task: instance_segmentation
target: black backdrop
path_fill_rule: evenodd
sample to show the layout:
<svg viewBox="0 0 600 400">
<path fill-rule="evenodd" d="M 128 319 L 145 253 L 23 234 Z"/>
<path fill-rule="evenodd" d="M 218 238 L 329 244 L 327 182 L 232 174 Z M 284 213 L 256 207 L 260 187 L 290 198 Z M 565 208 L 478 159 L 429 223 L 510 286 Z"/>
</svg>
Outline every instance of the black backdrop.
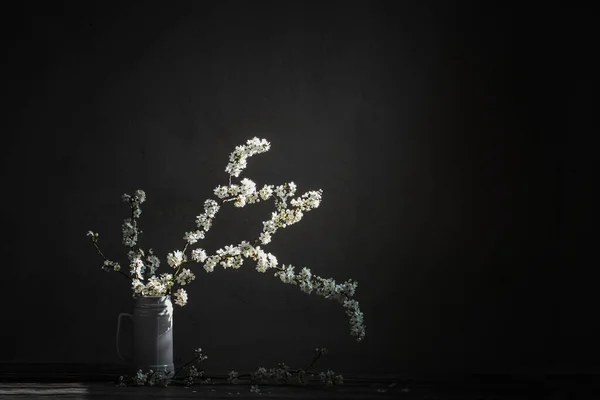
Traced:
<svg viewBox="0 0 600 400">
<path fill-rule="evenodd" d="M 322 366 L 343 372 L 537 372 L 594 369 L 598 357 L 595 286 L 587 256 L 592 254 L 591 201 L 593 148 L 583 141 L 591 109 L 586 80 L 591 14 L 582 9 L 477 6 L 469 3 L 438 5 L 433 2 L 204 2 L 81 4 L 74 2 L 24 6 L 4 16 L 3 221 L 3 253 L 0 361 L 117 362 L 114 337 L 117 313 L 131 310 L 131 294 L 124 278 L 101 271 L 101 262 L 84 234 L 90 229 L 100 233 L 100 244 L 107 255 L 125 262 L 119 224 L 127 214 L 119 195 L 142 187 L 149 198 L 143 206 L 141 244 L 162 255 L 179 248 L 214 187 L 229 181 L 224 169 L 233 147 L 256 135 L 271 141 L 272 151 L 252 158 L 244 175 L 260 184 L 296 181 L 300 192 L 322 188 L 324 203 L 296 225 L 279 232 L 268 247 L 282 263 L 308 267 L 321 276 L 359 281 L 357 297 L 365 315 L 367 338 L 360 344 L 351 338 L 342 307 L 256 272 L 247 262 L 240 271 L 217 269 L 209 276 L 201 268 L 189 289 L 189 306 L 175 309 L 175 357 L 185 361 L 193 348 L 202 347 L 209 356 L 206 369 L 241 369 L 285 363 L 302 367 L 315 347 L 327 347 L 331 354 Z M 208 251 L 256 236 L 271 212 L 269 204 L 242 208 L 226 207 L 219 213 L 204 245 Z"/>
</svg>

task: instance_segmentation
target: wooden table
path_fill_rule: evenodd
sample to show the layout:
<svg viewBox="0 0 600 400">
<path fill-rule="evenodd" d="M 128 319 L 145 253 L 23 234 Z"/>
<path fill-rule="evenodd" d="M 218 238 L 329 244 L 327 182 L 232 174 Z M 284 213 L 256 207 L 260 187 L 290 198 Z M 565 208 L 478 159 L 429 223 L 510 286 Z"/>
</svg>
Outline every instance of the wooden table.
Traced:
<svg viewBox="0 0 600 400">
<path fill-rule="evenodd" d="M 507 375 L 483 375 L 457 379 L 414 379 L 391 375 L 345 376 L 343 385 L 328 388 L 319 383 L 311 383 L 306 386 L 288 385 L 259 385 L 260 394 L 250 392 L 250 384 L 244 383 L 234 385 L 226 384 L 226 372 L 212 374 L 207 371 L 206 376 L 213 378 L 214 384 L 207 385 L 157 387 L 121 387 L 117 385 L 118 377 L 125 374 L 122 366 L 75 364 L 40 364 L 4 363 L 0 366 L 0 399 L 35 399 L 53 397 L 63 399 L 125 399 L 134 398 L 213 399 L 348 399 L 364 400 L 379 399 L 426 400 L 462 400 L 547 399 L 551 400 L 588 399 L 600 399 L 600 379 L 595 375 L 563 375 L 528 377 L 518 377 Z"/>
</svg>

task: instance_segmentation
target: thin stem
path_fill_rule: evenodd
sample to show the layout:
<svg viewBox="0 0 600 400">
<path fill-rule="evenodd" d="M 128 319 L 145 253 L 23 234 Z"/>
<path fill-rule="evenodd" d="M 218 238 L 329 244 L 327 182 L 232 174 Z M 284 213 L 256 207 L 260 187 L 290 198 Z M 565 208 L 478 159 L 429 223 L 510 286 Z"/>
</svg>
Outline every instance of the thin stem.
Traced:
<svg viewBox="0 0 600 400">
<path fill-rule="evenodd" d="M 199 357 L 195 357 L 187 363 L 181 367 L 174 373 L 173 378 L 174 378 L 186 367 L 192 363 L 199 359 Z"/>
<path fill-rule="evenodd" d="M 128 276 L 128 275 L 123 272 L 119 270 L 120 271 L 116 271 L 119 273 L 123 276 L 130 281 L 132 281 L 132 278 Z"/>
<path fill-rule="evenodd" d="M 318 355 L 314 356 L 312 361 L 309 365 L 305 370 L 305 372 L 308 372 L 313 365 L 321 358 L 322 354 L 323 353 L 319 352 Z"/>
<path fill-rule="evenodd" d="M 101 251 L 98 246 L 95 240 L 91 239 L 94 246 L 99 255 L 102 256 L 105 261 L 109 261 Z M 123 272 L 119 270 L 120 271 L 115 271 L 118 272 L 131 282 L 132 280 L 133 279 Z"/>
</svg>

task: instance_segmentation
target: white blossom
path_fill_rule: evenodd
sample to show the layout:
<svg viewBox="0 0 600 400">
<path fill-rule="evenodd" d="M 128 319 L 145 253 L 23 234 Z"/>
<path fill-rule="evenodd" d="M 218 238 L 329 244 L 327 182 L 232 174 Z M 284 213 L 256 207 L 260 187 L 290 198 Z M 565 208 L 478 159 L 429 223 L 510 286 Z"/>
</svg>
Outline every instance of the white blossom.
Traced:
<svg viewBox="0 0 600 400">
<path fill-rule="evenodd" d="M 160 265 L 160 261 L 158 257 L 154 254 L 153 249 L 149 249 L 149 254 L 146 258 L 146 262 L 149 270 L 149 275 L 152 275 L 151 276 L 155 274 Z"/>
<path fill-rule="evenodd" d="M 239 269 L 243 264 L 243 257 L 242 259 L 241 255 L 237 255 L 233 257 L 232 258 L 231 267 L 235 269 Z"/>
<path fill-rule="evenodd" d="M 128 247 L 133 247 L 137 244 L 138 234 L 136 221 L 130 218 L 126 218 L 122 224 L 123 244 Z"/>
<path fill-rule="evenodd" d="M 290 203 L 293 206 L 303 211 L 308 211 L 313 209 L 319 207 L 322 197 L 322 189 L 317 191 L 311 191 L 307 192 L 300 197 L 291 200 Z"/>
<path fill-rule="evenodd" d="M 236 196 L 240 194 L 240 186 L 235 184 L 232 184 L 228 186 L 228 194 L 232 196 Z"/>
<path fill-rule="evenodd" d="M 197 262 L 202 263 L 206 260 L 207 256 L 205 250 L 201 249 L 193 249 L 192 252 L 191 256 L 193 261 Z"/>
<path fill-rule="evenodd" d="M 234 206 L 240 208 L 245 206 L 246 204 L 246 197 L 241 195 L 239 195 L 236 199 L 235 203 L 234 201 Z"/>
<path fill-rule="evenodd" d="M 240 193 L 240 194 L 244 196 L 248 196 L 255 193 L 256 191 L 256 185 L 252 180 L 245 178 L 241 180 Z"/>
<path fill-rule="evenodd" d="M 258 385 L 251 385 L 250 390 L 250 392 L 258 394 L 261 394 L 261 391 Z"/>
<path fill-rule="evenodd" d="M 272 197 L 273 191 L 273 185 L 265 185 L 259 192 L 259 194 L 262 200 L 267 200 Z"/>
<path fill-rule="evenodd" d="M 195 244 L 198 240 L 203 239 L 205 238 L 205 234 L 202 230 L 199 230 L 191 232 L 186 232 L 184 239 L 185 240 L 190 244 Z"/>
<path fill-rule="evenodd" d="M 346 309 L 346 313 L 350 318 L 351 333 L 353 336 L 357 336 L 357 341 L 361 341 L 365 336 L 365 331 L 363 315 L 356 300 L 347 300 L 344 302 L 344 306 Z"/>
<path fill-rule="evenodd" d="M 217 255 L 222 256 L 228 255 L 232 256 L 239 255 L 241 254 L 241 250 L 238 246 L 228 245 L 221 249 L 217 250 L 216 253 Z"/>
<path fill-rule="evenodd" d="M 146 198 L 146 195 L 144 191 L 140 189 L 139 189 L 135 191 L 134 197 L 135 201 L 141 203 L 145 202 Z"/>
<path fill-rule="evenodd" d="M 130 273 L 132 277 L 139 279 L 143 279 L 146 267 L 142 259 L 144 252 L 139 248 L 137 252 L 132 250 L 128 252 L 128 256 L 130 263 Z"/>
<path fill-rule="evenodd" d="M 87 234 L 87 236 L 91 238 L 91 239 L 94 243 L 98 241 L 98 238 L 99 234 L 92 231 L 88 231 Z"/>
<path fill-rule="evenodd" d="M 271 234 L 267 232 L 262 232 L 259 238 L 262 244 L 265 245 L 271 242 Z"/>
<path fill-rule="evenodd" d="M 227 379 L 229 384 L 237 384 L 238 382 L 238 378 L 239 374 L 235 371 L 230 371 Z"/>
<path fill-rule="evenodd" d="M 337 286 L 334 280 L 330 279 L 322 279 L 321 284 L 317 286 L 316 291 L 317 294 L 329 299 L 330 298 L 334 298 L 339 300 L 339 294 L 337 291 Z"/>
<path fill-rule="evenodd" d="M 155 276 L 149 278 L 144 291 L 143 291 L 142 295 L 147 296 L 162 296 L 166 295 L 167 290 L 167 286 L 163 280 Z"/>
<path fill-rule="evenodd" d="M 129 203 L 132 210 L 132 217 L 135 219 L 139 218 L 142 212 L 140 206 L 146 199 L 146 195 L 144 191 L 140 189 L 135 191 L 133 196 L 126 194 L 122 194 L 122 201 Z"/>
<path fill-rule="evenodd" d="M 294 284 L 296 284 L 294 269 L 294 267 L 290 265 L 291 266 L 286 267 L 283 264 L 282 268 L 285 270 L 281 271 L 277 271 L 274 275 L 279 277 L 283 283 Z"/>
<path fill-rule="evenodd" d="M 256 270 L 262 273 L 266 272 L 269 268 L 275 268 L 277 265 L 277 259 L 273 254 L 265 252 L 257 246 L 255 253 L 253 257 L 257 262 Z"/>
<path fill-rule="evenodd" d="M 238 246 L 227 245 L 222 249 L 218 249 L 214 258 L 215 264 L 220 263 L 223 268 L 232 268 L 237 269 L 243 264 L 243 260 L 241 255 L 243 250 Z M 205 269 L 210 272 L 213 272 L 208 270 L 205 264 Z M 212 267 L 212 260 L 211 265 Z"/>
<path fill-rule="evenodd" d="M 189 283 L 193 280 L 195 279 L 195 275 L 192 272 L 192 271 L 186 268 L 183 268 L 175 278 L 177 282 L 178 283 L 183 286 Z"/>
<path fill-rule="evenodd" d="M 132 289 L 134 293 L 134 297 L 136 295 L 142 295 L 145 289 L 145 286 L 141 280 L 137 279 L 134 278 L 132 281 Z"/>
<path fill-rule="evenodd" d="M 187 304 L 188 298 L 187 292 L 182 288 L 180 288 L 174 293 L 175 303 L 176 304 L 183 307 Z"/>
<path fill-rule="evenodd" d="M 212 256 L 207 258 L 207 259 L 203 267 L 208 272 L 213 272 L 215 267 L 219 262 L 220 261 L 220 257 L 216 255 L 214 255 Z"/>
<path fill-rule="evenodd" d="M 262 140 L 255 137 L 247 141 L 245 145 L 235 147 L 229 158 L 229 162 L 225 170 L 228 173 L 233 176 L 238 177 L 240 173 L 244 170 L 247 165 L 247 159 L 253 155 L 265 152 L 270 149 L 270 143 L 263 139 Z"/>
<path fill-rule="evenodd" d="M 221 260 L 220 264 L 224 267 L 222 268 L 231 268 L 238 269 L 243 264 L 243 260 L 240 254 L 236 254 L 234 255 L 229 255 L 222 257 L 221 256 Z"/>
<path fill-rule="evenodd" d="M 136 374 L 136 375 L 133 379 L 134 383 L 138 386 L 142 386 L 147 383 L 147 379 L 148 373 L 144 374 L 142 370 L 140 369 L 139 369 Z"/>
<path fill-rule="evenodd" d="M 211 218 L 205 213 L 204 214 L 198 215 L 196 219 L 196 223 L 198 228 L 202 229 L 207 232 L 210 228 L 212 224 Z"/>
<path fill-rule="evenodd" d="M 275 189 L 275 193 L 277 197 L 278 197 L 281 199 L 285 199 L 286 195 L 285 185 L 278 185 Z"/>
<path fill-rule="evenodd" d="M 240 254 L 247 258 L 251 256 L 255 251 L 255 248 L 250 244 L 246 241 L 242 241 L 238 247 L 240 251 Z"/>
<path fill-rule="evenodd" d="M 274 233 L 277 229 L 277 225 L 274 219 L 275 217 L 276 219 L 277 214 L 276 212 L 272 212 L 273 218 L 269 220 L 263 222 L 263 231 L 270 234 Z"/>
<path fill-rule="evenodd" d="M 304 280 L 299 283 L 299 286 L 302 291 L 309 294 L 312 293 L 313 289 L 313 287 L 312 282 Z"/>
<path fill-rule="evenodd" d="M 159 279 L 160 283 L 164 286 L 165 290 L 165 294 L 172 288 L 174 284 L 173 275 L 169 273 L 162 273 Z"/>
<path fill-rule="evenodd" d="M 204 204 L 204 206 L 205 214 L 210 218 L 214 218 L 217 212 L 219 211 L 220 207 L 218 203 L 214 200 L 210 199 L 207 199 Z"/>
<path fill-rule="evenodd" d="M 168 253 L 167 257 L 167 261 L 169 265 L 173 268 L 176 268 L 185 261 L 185 256 L 183 252 L 179 250 L 177 250 L 172 253 Z"/>
<path fill-rule="evenodd" d="M 214 193 L 218 198 L 223 199 L 227 197 L 229 192 L 229 190 L 227 186 L 222 186 L 218 185 L 214 190 Z"/>
<path fill-rule="evenodd" d="M 325 373 L 326 372 L 321 372 L 319 375 L 320 378 L 322 383 L 326 384 L 327 386 L 338 385 L 342 385 L 343 383 L 343 376 L 341 375 L 336 375 L 333 370 L 329 370 Z"/>
<path fill-rule="evenodd" d="M 108 272 L 112 270 L 116 272 L 120 271 L 121 268 L 119 263 L 108 260 L 105 260 L 102 267 L 103 270 Z"/>
</svg>

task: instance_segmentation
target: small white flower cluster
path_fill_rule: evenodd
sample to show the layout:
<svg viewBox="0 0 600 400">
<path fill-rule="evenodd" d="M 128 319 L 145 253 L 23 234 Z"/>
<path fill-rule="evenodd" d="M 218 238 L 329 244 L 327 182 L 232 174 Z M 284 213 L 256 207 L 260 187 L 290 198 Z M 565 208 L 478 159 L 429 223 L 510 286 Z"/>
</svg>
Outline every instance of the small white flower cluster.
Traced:
<svg viewBox="0 0 600 400">
<path fill-rule="evenodd" d="M 126 218 L 122 226 L 123 244 L 128 247 L 134 247 L 137 243 L 138 237 L 137 220 L 140 216 L 142 211 L 140 206 L 146 199 L 146 195 L 144 191 L 138 188 L 133 195 L 123 194 L 122 197 L 123 202 L 129 203 L 132 211 L 132 218 Z"/>
<path fill-rule="evenodd" d="M 287 200 L 293 196 L 296 192 L 297 187 L 294 182 L 289 182 L 291 183 L 286 183 L 282 185 L 277 186 L 274 191 L 276 196 L 275 200 L 277 211 L 283 211 L 287 206 Z"/>
<path fill-rule="evenodd" d="M 231 153 L 228 164 L 225 171 L 232 176 L 239 177 L 239 175 L 247 165 L 247 159 L 253 155 L 266 152 L 270 149 L 270 143 L 263 139 L 262 140 L 255 137 L 246 142 L 246 145 L 236 146 L 235 150 Z"/>
<path fill-rule="evenodd" d="M 196 367 L 192 365 L 191 367 L 187 368 L 185 380 L 184 378 L 184 387 L 188 387 L 195 383 L 197 379 L 201 378 L 203 375 L 203 371 L 198 371 Z"/>
<path fill-rule="evenodd" d="M 169 371 L 156 371 L 156 372 L 151 369 L 146 373 L 145 373 L 140 369 L 133 378 L 134 385 L 138 386 L 142 386 L 146 385 L 151 387 L 157 385 L 159 385 L 163 387 L 167 387 L 171 380 L 169 376 Z M 126 386 L 122 381 L 124 380 L 120 376 L 120 382 L 119 386 Z"/>
<path fill-rule="evenodd" d="M 137 223 L 135 219 L 130 218 L 126 218 L 122 225 L 123 244 L 128 247 L 134 247 L 137 243 L 138 238 Z"/>
<path fill-rule="evenodd" d="M 198 229 L 196 231 L 188 232 L 184 235 L 184 239 L 191 245 L 196 243 L 200 240 L 205 238 L 205 235 L 212 225 L 212 220 L 216 215 L 220 208 L 219 204 L 215 200 L 211 199 L 207 199 L 204 204 L 204 213 L 196 217 L 196 224 Z"/>
<path fill-rule="evenodd" d="M 250 374 L 250 380 L 251 384 L 287 383 L 290 383 L 295 373 L 299 384 L 307 384 L 306 374 L 306 370 L 298 370 L 290 372 L 290 367 L 284 363 L 279 363 L 276 368 L 267 369 L 263 367 L 259 367 L 256 371 Z M 313 362 L 317 360 L 313 360 Z"/>
<path fill-rule="evenodd" d="M 136 251 L 131 250 L 128 252 L 128 256 L 130 263 L 130 273 L 131 277 L 139 280 L 143 280 L 146 267 L 142 259 L 144 255 L 143 250 L 139 249 Z"/>
<path fill-rule="evenodd" d="M 278 381 L 282 381 L 287 383 L 291 378 L 292 376 L 290 372 L 289 371 L 289 366 L 284 363 L 279 363 L 277 368 L 272 369 L 270 372 Z"/>
<path fill-rule="evenodd" d="M 318 358 L 322 357 L 323 356 L 328 354 L 328 349 L 326 348 L 316 348 L 314 352 L 315 352 L 315 357 Z"/>
<path fill-rule="evenodd" d="M 175 303 L 176 304 L 183 307 L 187 304 L 188 298 L 187 292 L 182 288 L 180 288 L 174 293 Z"/>
<path fill-rule="evenodd" d="M 266 368 L 262 367 L 259 367 L 255 372 L 251 374 L 251 381 L 256 382 L 264 383 L 268 383 L 269 377 L 270 379 L 270 374 L 268 373 Z"/>
<path fill-rule="evenodd" d="M 359 303 L 353 299 L 346 299 L 343 304 L 346 309 L 346 313 L 350 318 L 351 334 L 357 337 L 359 341 L 363 339 L 365 335 L 364 317 L 359 307 Z"/>
<path fill-rule="evenodd" d="M 178 283 L 182 286 L 184 286 L 189 283 L 195 279 L 195 275 L 192 272 L 192 271 L 186 268 L 183 268 L 177 276 L 176 279 L 177 283 Z"/>
<path fill-rule="evenodd" d="M 172 274 L 165 273 L 160 275 L 160 277 L 154 276 L 150 277 L 145 285 L 141 279 L 134 278 L 132 281 L 132 288 L 135 296 L 166 296 L 170 291 L 174 284 L 173 278 Z"/>
<path fill-rule="evenodd" d="M 93 243 L 96 243 L 98 240 L 98 233 L 95 233 L 91 231 L 88 231 L 86 235 L 87 236 L 91 239 Z"/>
<path fill-rule="evenodd" d="M 202 348 L 198 348 L 193 351 L 195 359 L 199 362 L 202 362 L 209 358 L 205 354 L 204 356 Z"/>
<path fill-rule="evenodd" d="M 251 385 L 250 392 L 258 394 L 261 394 L 261 390 L 259 389 L 258 385 Z"/>
<path fill-rule="evenodd" d="M 313 209 L 319 207 L 320 203 L 322 199 L 322 189 L 317 191 L 310 191 L 304 194 L 300 198 L 292 199 L 290 202 L 291 205 L 303 211 L 308 211 Z"/>
<path fill-rule="evenodd" d="M 264 252 L 258 245 L 253 252 L 250 257 L 257 262 L 256 270 L 259 272 L 264 273 L 269 269 L 277 267 L 278 261 L 276 257 L 273 254 Z"/>
<path fill-rule="evenodd" d="M 241 185 L 232 184 L 228 186 L 217 186 L 214 190 L 214 194 L 221 199 L 227 201 L 235 200 L 234 206 L 241 208 L 248 204 L 254 204 L 262 200 L 267 200 L 272 196 L 273 190 L 273 185 L 266 185 L 261 189 L 257 191 L 256 188 L 256 184 L 251 180 L 247 178 L 241 179 Z"/>
<path fill-rule="evenodd" d="M 146 257 L 147 266 L 148 266 L 149 275 L 155 275 L 156 272 L 160 265 L 160 261 L 158 257 L 154 254 L 153 249 L 149 249 L 148 253 L 150 254 Z"/>
<path fill-rule="evenodd" d="M 139 189 L 134 192 L 134 195 L 122 194 L 122 202 L 129 202 L 131 206 L 132 211 L 132 215 L 135 219 L 139 218 L 141 214 L 141 209 L 139 205 L 146 201 L 146 195 L 144 191 Z"/>
<path fill-rule="evenodd" d="M 233 370 L 229 372 L 227 380 L 229 384 L 236 384 L 240 381 L 238 380 L 239 374 L 235 371 Z"/>
<path fill-rule="evenodd" d="M 151 387 L 156 385 L 163 387 L 167 387 L 171 381 L 169 376 L 168 371 L 156 371 L 150 370 L 148 378 L 146 384 Z"/>
<path fill-rule="evenodd" d="M 237 246 L 226 245 L 223 249 L 219 249 L 216 251 L 216 255 L 219 259 L 220 263 L 223 268 L 232 268 L 236 269 L 240 268 L 243 263 L 243 261 L 240 248 Z"/>
<path fill-rule="evenodd" d="M 273 254 L 266 252 L 260 248 L 260 246 L 255 247 L 246 241 L 243 241 L 237 246 L 228 245 L 223 248 L 217 250 L 215 255 L 207 258 L 203 268 L 208 272 L 213 272 L 215 267 L 220 264 L 224 269 L 228 268 L 239 269 L 243 264 L 243 257 L 252 259 L 257 262 L 256 270 L 264 273 L 269 269 L 276 268 L 278 263 L 277 259 Z"/>
<path fill-rule="evenodd" d="M 193 249 L 192 252 L 191 256 L 192 260 L 199 263 L 203 263 L 207 258 L 207 254 L 206 254 L 205 250 L 201 249 Z"/>
<path fill-rule="evenodd" d="M 113 270 L 116 272 L 119 272 L 121 268 L 119 263 L 108 260 L 105 260 L 104 263 L 103 267 L 102 265 L 103 270 L 108 271 L 106 272 Z"/>
<path fill-rule="evenodd" d="M 184 253 L 179 250 L 177 250 L 172 253 L 168 253 L 167 258 L 167 263 L 168 263 L 170 267 L 175 268 L 179 267 L 182 263 L 186 261 L 186 257 Z"/>
<path fill-rule="evenodd" d="M 320 378 L 322 383 L 326 384 L 328 386 L 338 385 L 342 385 L 343 383 L 343 376 L 341 375 L 336 375 L 333 370 L 329 370 L 325 373 L 326 372 L 321 372 L 319 375 Z"/>
<path fill-rule="evenodd" d="M 148 373 L 144 374 L 142 370 L 141 369 L 137 371 L 137 372 L 133 379 L 134 384 L 140 386 L 141 386 L 145 385 L 147 381 Z"/>
</svg>

